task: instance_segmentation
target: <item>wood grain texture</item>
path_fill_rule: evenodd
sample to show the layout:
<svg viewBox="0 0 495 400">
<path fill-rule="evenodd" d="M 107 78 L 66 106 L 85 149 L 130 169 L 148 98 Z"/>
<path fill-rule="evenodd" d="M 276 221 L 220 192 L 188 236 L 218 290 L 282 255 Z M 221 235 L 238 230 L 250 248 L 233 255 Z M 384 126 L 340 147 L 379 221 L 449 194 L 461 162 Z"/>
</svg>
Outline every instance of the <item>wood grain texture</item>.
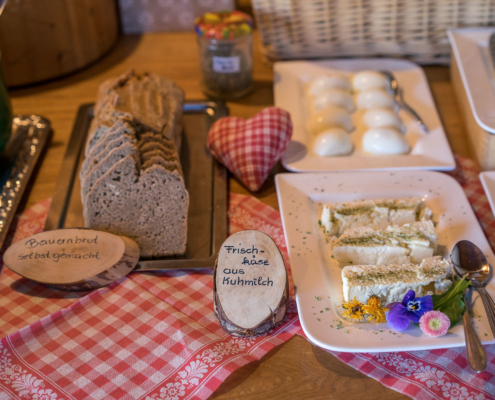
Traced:
<svg viewBox="0 0 495 400">
<path fill-rule="evenodd" d="M 288 276 L 281 251 L 270 236 L 265 233 L 255 230 L 244 230 L 231 235 L 223 242 L 214 268 L 213 281 L 214 310 L 222 328 L 233 336 L 246 337 L 262 335 L 273 329 L 280 324 L 286 315 L 289 297 L 289 285 Z"/>
<path fill-rule="evenodd" d="M 25 0 L 21 1 L 8 1 L 0 21 L 0 47 L 2 51 L 2 67 L 8 86 L 18 86 L 53 78 L 72 72 L 85 66 L 99 58 L 110 49 L 117 39 L 119 31 L 116 0 Z"/>
<path fill-rule="evenodd" d="M 112 52 L 94 65 L 80 72 L 56 81 L 11 92 L 15 113 L 34 113 L 43 115 L 51 120 L 54 130 L 53 139 L 32 186 L 27 189 L 25 206 L 28 207 L 50 196 L 56 189 L 55 184 L 78 107 L 83 103 L 94 102 L 98 86 L 103 80 L 122 73 L 131 68 L 155 72 L 171 78 L 185 90 L 187 99 L 204 99 L 199 86 L 199 67 L 194 33 L 164 33 L 122 37 Z M 334 357 L 300 337 L 296 337 L 272 351 L 260 361 L 251 363 L 233 373 L 214 394 L 211 398 L 226 399 L 242 398 L 251 399 L 265 398 L 276 399 L 343 398 L 366 399 L 374 398 L 389 399 L 403 399 L 408 398 L 386 388 L 341 362 Z M 461 122 L 447 67 L 425 67 L 433 95 L 450 142 L 454 152 L 467 157 L 471 157 L 465 130 Z M 255 91 L 244 98 L 228 103 L 231 115 L 249 118 L 265 107 L 273 105 L 272 68 L 262 60 L 258 44 L 259 38 L 255 31 L 254 62 Z M 279 162 L 259 192 L 253 194 L 234 178 L 230 178 L 230 190 L 235 193 L 253 195 L 266 204 L 278 209 L 273 177 L 277 173 L 285 171 Z"/>
<path fill-rule="evenodd" d="M 99 288 L 110 284 L 131 272 L 139 261 L 139 248 L 136 242 L 126 237 L 115 235 L 109 233 L 87 229 L 63 229 L 41 232 L 18 241 L 10 246 L 4 253 L 3 260 L 6 266 L 23 277 L 52 286 L 60 287 L 66 290 L 77 290 L 81 291 Z"/>
<path fill-rule="evenodd" d="M 303 399 L 337 399 L 368 400 L 375 399 L 386 400 L 409 399 L 409 397 L 386 388 L 376 381 L 364 375 L 338 360 L 332 355 L 313 345 L 305 339 L 299 336 L 295 336 L 285 344 L 274 349 L 259 361 L 253 362 L 237 370 L 227 378 L 225 382 L 216 390 L 210 398 L 216 400 L 239 399 L 247 400 L 270 399 L 298 400 Z"/>
</svg>

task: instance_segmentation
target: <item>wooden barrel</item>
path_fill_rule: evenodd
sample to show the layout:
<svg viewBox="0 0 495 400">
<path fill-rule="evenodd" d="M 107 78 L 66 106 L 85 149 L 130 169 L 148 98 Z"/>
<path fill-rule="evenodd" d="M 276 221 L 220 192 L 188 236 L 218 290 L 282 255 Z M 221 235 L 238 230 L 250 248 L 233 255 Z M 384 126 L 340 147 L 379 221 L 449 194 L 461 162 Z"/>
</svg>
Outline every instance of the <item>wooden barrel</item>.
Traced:
<svg viewBox="0 0 495 400">
<path fill-rule="evenodd" d="M 118 38 L 119 31 L 118 16 L 116 0 L 9 0 L 0 19 L 0 48 L 2 56 L 2 69 L 8 86 L 19 86 L 55 78 L 77 70 L 96 60 L 108 51 Z"/>
</svg>

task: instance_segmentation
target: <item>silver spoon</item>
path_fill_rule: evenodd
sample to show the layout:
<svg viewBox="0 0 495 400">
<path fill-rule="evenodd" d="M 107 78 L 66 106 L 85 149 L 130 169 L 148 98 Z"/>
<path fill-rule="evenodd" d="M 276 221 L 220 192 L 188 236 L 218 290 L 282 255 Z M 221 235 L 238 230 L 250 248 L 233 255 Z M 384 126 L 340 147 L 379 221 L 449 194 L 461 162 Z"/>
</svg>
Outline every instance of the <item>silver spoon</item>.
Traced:
<svg viewBox="0 0 495 400">
<path fill-rule="evenodd" d="M 405 110 L 411 114 L 415 118 L 418 125 L 422 128 L 424 132 L 428 134 L 429 131 L 425 124 L 417 112 L 410 106 L 406 103 L 403 97 L 403 91 L 399 86 L 397 81 L 394 75 L 389 71 L 379 71 L 383 74 L 389 79 L 393 93 L 399 107 Z"/>
<path fill-rule="evenodd" d="M 476 245 L 471 242 L 466 240 L 462 240 L 456 244 L 452 252 L 452 260 L 456 274 L 460 277 L 466 276 L 466 279 L 471 281 L 471 285 L 476 288 L 479 293 L 485 309 L 492 333 L 495 338 L 495 303 L 484 287 L 484 283 L 488 280 L 490 272 L 490 267 L 484 254 Z"/>
<path fill-rule="evenodd" d="M 465 270 L 479 270 L 480 264 L 482 270 L 487 263 L 481 263 L 487 260 L 478 247 L 468 241 L 460 241 L 453 248 L 451 256 L 452 262 L 457 275 L 469 277 L 469 273 Z M 473 370 L 479 372 L 484 370 L 486 366 L 487 360 L 485 351 L 478 336 L 475 331 L 469 316 L 467 309 L 467 304 L 465 296 L 469 289 L 464 290 L 464 301 L 466 309 L 463 315 L 463 321 L 465 337 L 468 363 Z M 487 304 L 483 303 L 487 311 L 487 315 L 490 320 Z"/>
<path fill-rule="evenodd" d="M 486 368 L 487 360 L 486 353 L 476 332 L 471 321 L 469 314 L 467 311 L 467 306 L 462 318 L 464 330 L 466 347 L 467 357 L 468 363 L 473 370 L 477 372 L 481 372 Z M 464 303 L 467 304 L 465 295 L 470 289 L 466 289 L 463 295 Z"/>
</svg>

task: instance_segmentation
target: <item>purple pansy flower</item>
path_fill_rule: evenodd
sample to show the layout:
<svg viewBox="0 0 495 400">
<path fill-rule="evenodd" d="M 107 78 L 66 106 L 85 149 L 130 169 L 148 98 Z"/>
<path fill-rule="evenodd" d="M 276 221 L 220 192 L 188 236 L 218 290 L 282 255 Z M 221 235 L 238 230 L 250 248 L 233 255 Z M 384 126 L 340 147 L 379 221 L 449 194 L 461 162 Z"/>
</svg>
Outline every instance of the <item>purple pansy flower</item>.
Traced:
<svg viewBox="0 0 495 400">
<path fill-rule="evenodd" d="M 386 316 L 387 321 L 392 328 L 398 331 L 403 331 L 408 327 L 411 321 L 416 324 L 419 323 L 421 316 L 433 309 L 433 304 L 432 297 L 428 295 L 419 298 L 415 298 L 415 293 L 413 290 L 409 290 L 403 299 L 401 303 L 395 303 L 390 309 Z"/>
</svg>

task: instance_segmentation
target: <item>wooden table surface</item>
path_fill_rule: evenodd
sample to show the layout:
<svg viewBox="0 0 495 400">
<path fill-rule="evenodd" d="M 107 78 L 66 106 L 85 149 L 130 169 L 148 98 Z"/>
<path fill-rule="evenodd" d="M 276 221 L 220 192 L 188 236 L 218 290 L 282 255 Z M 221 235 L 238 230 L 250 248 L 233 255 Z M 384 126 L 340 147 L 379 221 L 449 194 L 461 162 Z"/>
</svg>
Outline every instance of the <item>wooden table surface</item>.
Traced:
<svg viewBox="0 0 495 400">
<path fill-rule="evenodd" d="M 187 99 L 204 99 L 199 86 L 199 66 L 194 33 L 162 33 L 136 36 L 124 36 L 110 53 L 93 65 L 79 72 L 58 80 L 25 88 L 11 90 L 14 112 L 21 114 L 40 114 L 51 120 L 54 133 L 51 143 L 36 175 L 27 191 L 23 209 L 53 195 L 55 184 L 77 110 L 81 104 L 95 101 L 95 95 L 100 82 L 133 68 L 139 71 L 149 70 L 171 78 L 185 90 Z M 298 336 L 268 353 L 262 360 L 245 365 L 228 377 L 211 398 L 218 399 L 240 398 L 249 399 L 258 399 L 261 393 L 268 399 L 336 398 L 368 399 L 372 398 L 389 399 L 407 398 L 358 372 L 302 338 Z M 455 153 L 468 157 L 472 155 L 450 81 L 448 67 L 426 67 L 426 72 L 434 98 L 451 146 Z M 263 61 L 260 51 L 255 43 L 254 56 L 254 70 L 255 90 L 244 98 L 228 103 L 231 116 L 250 117 L 265 107 L 273 105 L 272 67 Z M 284 171 L 278 164 L 259 193 L 252 194 L 235 179 L 230 180 L 231 192 L 254 195 L 266 204 L 278 209 L 273 177 L 275 173 Z"/>
</svg>

